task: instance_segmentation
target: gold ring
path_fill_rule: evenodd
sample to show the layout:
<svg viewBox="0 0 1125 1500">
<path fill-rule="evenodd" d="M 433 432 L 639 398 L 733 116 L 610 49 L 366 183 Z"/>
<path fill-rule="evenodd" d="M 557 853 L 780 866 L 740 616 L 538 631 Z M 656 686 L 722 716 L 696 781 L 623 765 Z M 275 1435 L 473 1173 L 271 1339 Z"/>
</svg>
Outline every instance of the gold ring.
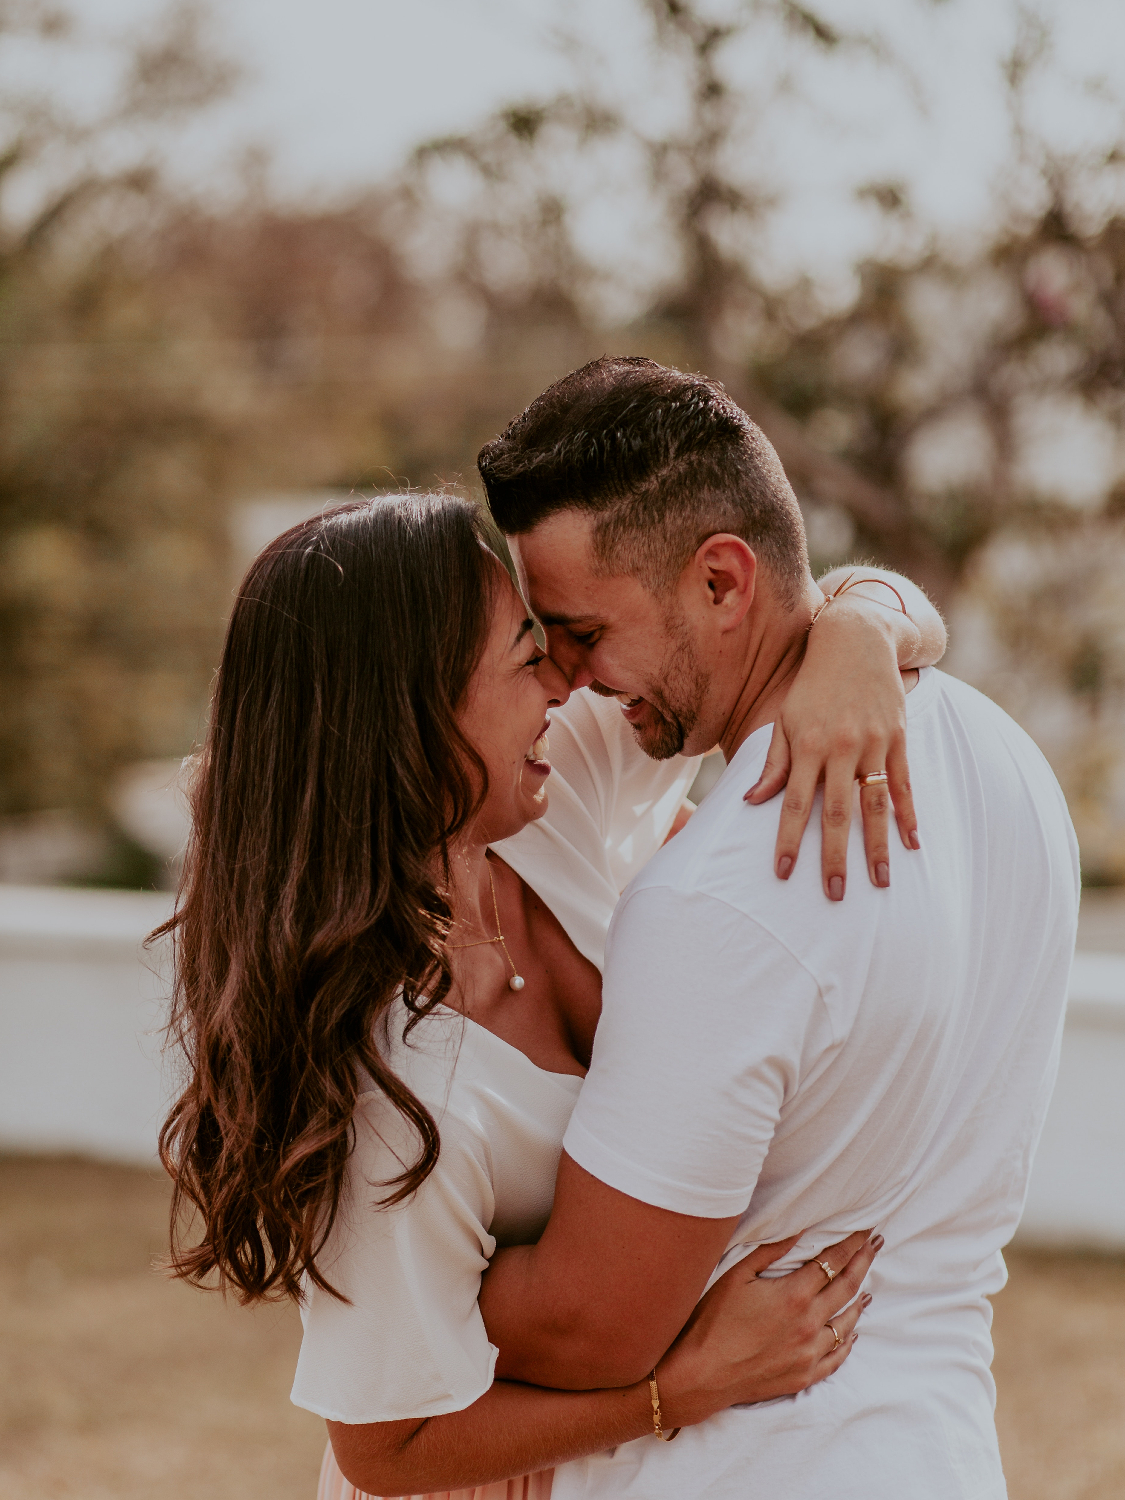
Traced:
<svg viewBox="0 0 1125 1500">
<path fill-rule="evenodd" d="M 827 1277 L 829 1282 L 833 1281 L 836 1274 L 828 1264 L 823 1260 L 816 1260 L 814 1263 L 819 1266 Z"/>
<path fill-rule="evenodd" d="M 856 779 L 859 783 L 861 787 L 877 785 L 886 785 L 888 782 L 888 774 L 884 771 L 878 771 L 859 775 Z"/>
<path fill-rule="evenodd" d="M 835 1342 L 832 1351 L 829 1353 L 834 1353 L 840 1346 L 842 1341 L 833 1323 L 829 1322 L 826 1326 L 833 1334 Z"/>
</svg>

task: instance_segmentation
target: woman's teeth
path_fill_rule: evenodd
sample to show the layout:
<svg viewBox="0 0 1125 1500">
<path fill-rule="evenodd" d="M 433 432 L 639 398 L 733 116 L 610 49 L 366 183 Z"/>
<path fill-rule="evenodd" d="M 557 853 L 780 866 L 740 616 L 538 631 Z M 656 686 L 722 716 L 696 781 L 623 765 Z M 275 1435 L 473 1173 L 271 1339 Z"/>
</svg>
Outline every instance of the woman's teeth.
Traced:
<svg viewBox="0 0 1125 1500">
<path fill-rule="evenodd" d="M 547 735 L 543 733 L 534 743 L 524 758 L 532 763 L 546 760 L 549 748 Z"/>
</svg>

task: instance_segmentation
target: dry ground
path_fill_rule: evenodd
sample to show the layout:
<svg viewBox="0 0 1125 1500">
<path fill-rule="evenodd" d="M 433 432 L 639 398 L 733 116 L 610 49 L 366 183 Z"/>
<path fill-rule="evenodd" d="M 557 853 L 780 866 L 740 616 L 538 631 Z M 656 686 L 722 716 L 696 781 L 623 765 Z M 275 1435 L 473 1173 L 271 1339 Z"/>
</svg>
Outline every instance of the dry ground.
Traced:
<svg viewBox="0 0 1125 1500">
<path fill-rule="evenodd" d="M 4 1500 L 254 1500 L 314 1500 L 324 1424 L 287 1401 L 299 1334 L 299 1320 L 290 1308 L 251 1312 L 153 1274 L 150 1263 L 164 1248 L 168 1194 L 164 1178 L 142 1171 L 79 1162 L 0 1158 L 0 1497 Z"/>
<path fill-rule="evenodd" d="M 0 1500 L 297 1500 L 313 1500 L 323 1437 L 322 1423 L 286 1400 L 299 1336 L 298 1319 L 290 1309 L 249 1312 L 163 1279 L 149 1269 L 163 1242 L 168 1191 L 162 1178 L 140 1171 L 80 1162 L 0 1158 Z M 1010 1287 L 995 1302 L 1000 1431 L 1012 1500 L 1120 1500 L 1125 1494 L 1125 1259 L 1012 1254 Z"/>
</svg>

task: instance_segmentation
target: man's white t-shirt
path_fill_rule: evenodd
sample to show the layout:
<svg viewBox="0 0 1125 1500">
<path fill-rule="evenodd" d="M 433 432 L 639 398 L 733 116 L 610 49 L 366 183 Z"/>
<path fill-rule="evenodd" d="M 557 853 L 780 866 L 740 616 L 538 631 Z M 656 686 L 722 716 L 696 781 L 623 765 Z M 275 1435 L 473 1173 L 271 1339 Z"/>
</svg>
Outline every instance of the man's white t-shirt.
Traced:
<svg viewBox="0 0 1125 1500">
<path fill-rule="evenodd" d="M 1078 910 L 1078 856 L 1063 797 L 1040 751 L 1000 709 L 969 687 L 931 668 L 907 698 L 908 748 L 923 847 L 893 856 L 890 889 L 869 885 L 858 821 L 852 828 L 846 901 L 830 904 L 821 891 L 819 839 L 813 831 L 787 884 L 770 871 L 781 799 L 753 808 L 741 800 L 763 764 L 771 730 L 750 736 L 691 822 L 629 885 L 612 919 L 594 1060 L 565 1135 L 564 1148 L 584 1168 L 630 1197 L 692 1216 L 743 1215 L 720 1271 L 761 1243 L 805 1232 L 784 1268 L 792 1268 L 855 1229 L 877 1228 L 887 1238 L 867 1285 L 874 1295 L 853 1354 L 838 1373 L 797 1397 L 724 1412 L 664 1445 L 644 1439 L 556 1470 L 554 1500 L 628 1496 L 643 1500 L 768 1496 L 773 1500 L 993 1500 L 1005 1493 L 993 1421 L 989 1295 L 1006 1279 L 1000 1251 L 1016 1227 L 1054 1075 Z"/>
</svg>

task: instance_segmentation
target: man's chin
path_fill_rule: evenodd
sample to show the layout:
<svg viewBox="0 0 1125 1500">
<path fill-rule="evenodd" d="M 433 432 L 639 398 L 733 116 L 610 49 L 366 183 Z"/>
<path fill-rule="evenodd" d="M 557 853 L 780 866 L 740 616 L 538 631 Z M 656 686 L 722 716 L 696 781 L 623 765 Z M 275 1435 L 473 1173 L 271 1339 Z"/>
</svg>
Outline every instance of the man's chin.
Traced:
<svg viewBox="0 0 1125 1500">
<path fill-rule="evenodd" d="M 648 699 L 637 699 L 625 715 L 640 748 L 651 758 L 658 761 L 666 760 L 683 752 L 687 732 L 683 724 L 660 713 Z M 622 693 L 595 680 L 589 684 L 590 691 L 600 697 L 622 699 Z"/>
<path fill-rule="evenodd" d="M 684 734 L 681 726 L 660 716 L 648 704 L 648 712 L 643 721 L 631 723 L 632 731 L 639 746 L 648 757 L 658 761 L 664 761 L 680 753 L 684 745 Z"/>
</svg>

